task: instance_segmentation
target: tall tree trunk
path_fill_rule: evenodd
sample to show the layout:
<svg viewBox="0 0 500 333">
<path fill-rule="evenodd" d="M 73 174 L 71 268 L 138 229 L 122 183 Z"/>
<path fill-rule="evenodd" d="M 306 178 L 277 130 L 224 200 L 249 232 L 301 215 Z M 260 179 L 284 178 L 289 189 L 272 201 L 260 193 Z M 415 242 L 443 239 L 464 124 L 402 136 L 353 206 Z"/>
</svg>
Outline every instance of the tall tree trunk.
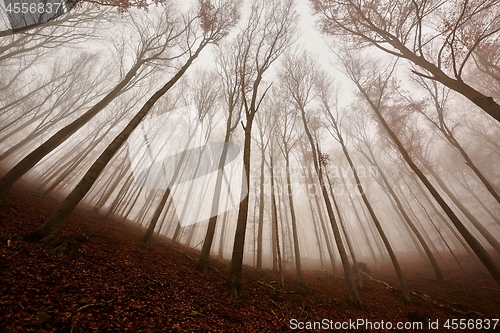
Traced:
<svg viewBox="0 0 500 333">
<path fill-rule="evenodd" d="M 411 196 L 412 196 L 422 209 L 430 222 L 446 247 L 451 254 L 466 277 L 469 279 L 469 277 L 465 270 L 462 266 L 448 242 L 443 235 L 441 231 L 436 225 L 433 220 L 425 206 L 423 204 L 411 190 L 410 192 Z"/>
<path fill-rule="evenodd" d="M 466 162 L 465 164 L 473 171 L 486 188 L 490 194 L 494 197 L 496 201 L 500 204 L 500 196 L 495 190 L 490 182 L 486 178 L 474 163 L 466 152 L 463 148 L 453 136 L 451 132 L 446 136 L 450 142 L 460 153 Z"/>
<path fill-rule="evenodd" d="M 187 151 L 192 141 L 196 134 L 196 131 L 200 123 L 197 123 L 192 133 L 189 137 L 184 146 L 179 159 L 178 163 L 176 164 L 174 172 L 164 193 L 152 217 L 147 230 L 142 240 L 143 243 L 148 243 L 156 227 L 159 218 L 164 207 L 171 195 L 171 190 L 177 179 L 180 175 L 182 176 L 181 172 L 185 159 L 190 157 L 187 155 L 192 153 L 192 151 Z M 201 158 L 202 158 L 203 154 L 199 154 L 198 161 L 196 167 L 195 175 L 199 167 Z M 183 211 L 181 214 L 182 215 L 187 208 L 185 204 Z M 189 192 L 194 188 L 191 185 Z M 179 216 L 180 221 L 184 216 Z M 202 152 L 207 148 L 205 146 L 202 151 Z M 154 157 L 151 159 L 154 160 Z M 149 149 L 149 143 L 148 146 Z"/>
<path fill-rule="evenodd" d="M 328 253 L 330 258 L 330 262 L 332 266 L 332 271 L 335 277 L 339 276 L 335 260 L 335 256 L 329 236 L 329 235 L 323 215 L 323 207 L 320 202 L 318 197 L 318 193 L 315 192 L 313 195 L 315 200 L 315 202 L 318 212 L 318 216 L 321 228 L 324 235 Z M 308 174 L 308 178 L 312 180 L 312 175 L 310 167 L 306 166 Z M 305 150 L 303 153 L 305 154 Z M 312 207 L 311 205 L 311 209 L 313 209 Z"/>
<path fill-rule="evenodd" d="M 417 186 L 419 192 L 426 200 L 426 201 L 433 211 L 446 226 L 447 228 L 453 236 L 452 239 L 456 240 L 461 247 L 466 251 L 469 256 L 471 260 L 476 266 L 479 271 L 484 271 L 484 266 L 479 262 L 478 258 L 467 243 L 466 243 L 461 235 L 457 232 L 455 226 L 451 225 L 447 218 L 444 216 L 442 214 L 435 205 L 435 202 L 430 198 L 428 194 L 422 186 L 418 181 L 419 180 L 414 180 L 414 182 Z M 416 177 L 415 175 L 412 176 Z"/>
<path fill-rule="evenodd" d="M 358 279 L 358 284 L 360 289 L 364 289 L 362 276 L 360 272 L 360 269 L 358 265 L 357 257 L 351 242 L 350 237 L 347 231 L 345 226 L 343 217 L 342 217 L 340 209 L 338 205 L 334 190 L 328 173 L 326 173 L 326 177 L 329 185 L 332 201 L 336 210 L 339 223 L 341 229 L 347 244 L 350 253 L 352 258 L 355 273 Z"/>
<path fill-rule="evenodd" d="M 229 295 L 234 298 L 238 298 L 243 295 L 241 287 L 241 277 L 243 261 L 245 237 L 246 233 L 246 228 L 248 215 L 249 197 L 246 193 L 242 193 L 243 198 L 239 207 L 234 243 L 232 255 L 230 271 L 226 286 Z M 243 156 L 244 171 L 242 176 L 243 178 L 243 184 L 246 184 L 247 188 L 250 188 L 250 164 L 251 142 L 251 133 L 253 121 L 255 113 L 247 113 L 247 123 L 245 128 L 245 134 Z M 242 189 L 243 192 L 244 185 Z"/>
<path fill-rule="evenodd" d="M 374 250 L 367 233 L 363 225 L 357 209 L 355 204 L 350 193 L 348 193 L 348 197 L 354 212 L 357 220 L 364 236 L 365 240 L 373 259 L 377 270 L 380 270 L 380 265 L 378 261 Z M 344 177 L 341 171 L 340 175 L 343 183 L 346 190 L 347 192 L 347 185 Z"/>
<path fill-rule="evenodd" d="M 143 244 L 144 243 L 148 243 L 153 233 L 156 226 L 158 220 L 165 205 L 170 197 L 171 193 L 171 189 L 170 184 L 169 185 L 164 192 L 158 205 L 154 212 L 152 217 L 149 223 L 149 225 L 142 239 Z"/>
<path fill-rule="evenodd" d="M 42 178 L 40 182 L 37 186 L 41 189 L 45 187 L 49 182 L 52 182 L 51 186 L 41 195 L 46 196 L 60 183 L 65 179 L 67 175 L 75 170 L 77 166 L 82 164 L 85 159 L 93 150 L 102 139 L 104 139 L 109 132 L 118 122 L 118 120 L 108 127 L 108 128 L 105 132 L 98 137 L 96 136 L 100 133 L 98 128 L 95 132 L 96 139 L 89 143 L 84 152 L 81 151 L 73 158 L 64 163 L 59 167 L 54 170 L 53 167 L 50 171 L 51 173 L 47 172 Z M 56 179 L 53 178 L 59 175 Z M 64 169 L 66 172 L 62 173 Z"/>
<path fill-rule="evenodd" d="M 311 200 L 308 200 L 311 213 L 312 221 L 316 238 L 316 239 L 318 246 L 319 256 L 321 268 L 321 272 L 325 272 L 325 270 L 324 257 L 322 244 L 320 234 L 318 230 L 318 226 L 317 225 L 319 222 L 316 217 L 316 213 L 313 208 Z"/>
<path fill-rule="evenodd" d="M 271 189 L 271 204 L 272 224 L 275 231 L 275 238 L 276 248 L 275 248 L 277 256 L 278 269 L 280 277 L 281 286 L 284 287 L 284 281 L 283 262 L 281 254 L 281 251 L 279 235 L 279 229 L 277 211 L 276 197 L 275 190 L 274 167 L 274 159 L 272 155 L 273 150 L 271 147 L 270 167 Z"/>
<path fill-rule="evenodd" d="M 257 270 L 262 270 L 262 263 L 263 241 L 263 229 L 264 215 L 265 201 L 264 188 L 265 176 L 264 172 L 265 168 L 265 150 L 262 146 L 261 155 L 260 178 L 260 182 L 259 186 L 260 190 L 259 205 L 258 228 L 257 235 Z"/>
<path fill-rule="evenodd" d="M 285 158 L 286 168 L 287 188 L 287 192 L 289 200 L 289 205 L 291 216 L 292 231 L 293 237 L 294 251 L 296 270 L 297 277 L 297 281 L 302 281 L 301 262 L 299 242 L 298 237 L 296 216 L 295 212 L 291 182 L 289 155 L 288 149 L 285 144 Z"/>
<path fill-rule="evenodd" d="M 496 224 L 500 226 L 500 218 L 494 215 L 490 208 L 488 208 L 480 198 L 476 195 L 471 187 L 471 186 L 466 183 L 464 184 L 460 182 L 460 183 L 476 201 L 481 207 L 492 219 Z"/>
<path fill-rule="evenodd" d="M 125 194 L 128 190 L 130 188 L 130 184 L 132 184 L 133 178 L 133 173 L 130 173 L 126 179 L 123 185 L 120 189 L 117 195 L 109 207 L 103 219 L 107 219 L 109 216 L 113 215 L 119 204 L 121 204 L 121 203 L 125 196 Z"/>
<path fill-rule="evenodd" d="M 224 214 L 223 221 L 221 228 L 219 243 L 218 252 L 218 257 L 219 259 L 223 259 L 224 257 L 224 246 L 225 236 L 227 225 L 227 221 L 229 217 L 229 212 L 225 212 Z"/>
<path fill-rule="evenodd" d="M 426 168 L 431 174 L 441 188 L 451 200 L 459 209 L 473 225 L 493 248 L 496 252 L 500 254 L 500 243 L 482 224 L 460 201 L 451 191 L 446 185 L 436 172 L 429 167 Z M 423 164 L 427 166 L 427 163 Z"/>
<path fill-rule="evenodd" d="M 425 116 L 429 122 L 431 122 L 444 136 L 450 145 L 458 151 L 464 159 L 466 165 L 470 168 L 483 184 L 491 195 L 493 196 L 498 203 L 500 203 L 500 195 L 495 190 L 492 185 L 481 172 L 455 137 L 452 130 L 447 126 L 445 118 L 445 103 L 441 100 L 437 82 L 431 81 L 429 85 L 423 78 L 420 78 L 420 83 L 429 93 L 433 97 L 434 105 L 438 117 L 438 121 L 433 120 L 423 112 L 419 110 L 419 112 Z"/>
</svg>

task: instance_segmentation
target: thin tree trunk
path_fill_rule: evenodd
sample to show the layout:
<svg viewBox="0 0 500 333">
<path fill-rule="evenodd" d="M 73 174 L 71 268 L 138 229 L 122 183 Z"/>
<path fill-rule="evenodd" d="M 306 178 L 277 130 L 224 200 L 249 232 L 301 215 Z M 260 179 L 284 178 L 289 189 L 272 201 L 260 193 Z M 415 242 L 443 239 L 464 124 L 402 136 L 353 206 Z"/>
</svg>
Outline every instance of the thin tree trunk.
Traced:
<svg viewBox="0 0 500 333">
<path fill-rule="evenodd" d="M 330 259 L 330 262 L 332 266 L 332 271 L 335 277 L 339 276 L 337 266 L 335 260 L 335 256 L 329 236 L 328 231 L 326 227 L 326 223 L 323 214 L 323 207 L 320 202 L 318 196 L 320 195 L 314 191 L 313 195 L 318 212 L 318 216 L 320 224 L 323 234 L 325 238 L 325 242 Z M 312 174 L 311 169 L 308 164 L 306 167 L 308 179 L 312 181 Z M 305 158 L 306 152 L 304 146 L 302 148 L 302 152 Z M 309 185 L 315 185 L 315 183 L 309 183 Z"/>
<path fill-rule="evenodd" d="M 427 202 L 434 212 L 446 226 L 447 228 L 454 237 L 450 238 L 456 240 L 461 247 L 465 250 L 478 269 L 479 271 L 484 270 L 484 266 L 482 266 L 477 257 L 470 247 L 464 240 L 462 236 L 457 232 L 455 226 L 451 225 L 447 218 L 443 216 L 427 193 L 422 187 L 418 181 L 413 181 L 417 186 L 420 194 L 425 198 Z"/>
<path fill-rule="evenodd" d="M 285 157 L 286 169 L 287 185 L 287 189 L 289 200 L 289 205 L 291 216 L 292 231 L 294 248 L 295 263 L 296 267 L 297 281 L 302 281 L 301 263 L 299 242 L 298 237 L 296 216 L 295 211 L 293 199 L 293 195 L 291 185 L 290 167 L 289 158 L 289 153 L 285 143 Z"/>
<path fill-rule="evenodd" d="M 354 212 L 357 220 L 362 231 L 367 245 L 374 261 L 377 270 L 380 270 L 380 266 L 378 261 L 374 250 L 364 226 L 363 225 L 355 204 L 350 193 L 348 193 L 348 197 L 349 199 Z M 345 177 L 340 173 L 342 181 L 347 192 L 347 185 L 345 181 Z"/>
<path fill-rule="evenodd" d="M 326 173 L 326 177 L 329 185 L 332 201 L 336 210 L 339 223 L 341 229 L 343 233 L 350 253 L 352 258 L 355 273 L 358 279 L 358 284 L 361 290 L 364 288 L 363 283 L 362 276 L 360 272 L 360 269 L 358 265 L 357 257 L 351 242 L 349 234 L 348 234 L 344 224 L 344 220 L 341 214 L 341 212 L 336 199 L 334 190 L 328 173 Z"/>
<path fill-rule="evenodd" d="M 351 300 L 354 307 L 360 309 L 364 308 L 359 296 L 354 279 L 352 275 L 352 271 L 342 239 L 338 225 L 334 215 L 332 206 L 328 194 L 325 182 L 323 181 L 322 168 L 320 164 L 318 153 L 314 140 L 306 120 L 305 110 L 301 107 L 301 115 L 305 131 L 309 141 L 313 157 L 314 165 L 320 184 L 328 215 L 334 235 L 335 241 L 337 245 L 347 282 Z"/>
<path fill-rule="evenodd" d="M 272 223 L 275 233 L 276 250 L 277 256 L 278 270 L 279 270 L 281 286 L 284 287 L 284 281 L 283 266 L 280 247 L 279 230 L 277 212 L 276 198 L 275 191 L 274 168 L 274 159 L 272 155 L 273 150 L 271 147 L 270 166 L 271 190 L 271 203 Z"/>
<path fill-rule="evenodd" d="M 219 259 L 223 259 L 224 257 L 224 244 L 226 231 L 227 225 L 227 221 L 229 217 L 229 212 L 225 212 L 224 214 L 223 221 L 221 229 L 219 242 L 218 253 L 218 257 Z"/>
<path fill-rule="evenodd" d="M 432 252 L 419 231 L 415 226 L 403 207 L 401 202 L 393 189 L 390 184 L 385 174 L 376 160 L 374 155 L 371 149 L 369 151 L 371 158 L 369 160 L 377 169 L 383 182 L 385 188 L 390 195 L 394 201 L 404 220 L 418 240 L 424 251 L 432 266 L 438 282 L 442 284 L 444 282 L 444 278 L 441 270 Z"/>
<path fill-rule="evenodd" d="M 265 176 L 264 172 L 265 168 L 265 152 L 264 147 L 262 147 L 261 154 L 260 179 L 260 185 L 259 183 L 260 188 L 259 209 L 258 225 L 257 246 L 257 270 L 262 270 L 262 263 L 263 241 L 263 226 L 264 218 L 265 200 L 264 188 Z"/>
<path fill-rule="evenodd" d="M 471 187 L 467 184 L 465 184 L 465 185 L 461 183 L 461 184 L 472 196 L 481 207 L 492 219 L 496 224 L 500 226 L 500 219 L 492 213 L 491 209 L 488 208 L 480 198 L 476 195 Z"/>
<path fill-rule="evenodd" d="M 498 253 L 500 254 L 500 243 L 482 224 L 458 199 L 451 191 L 433 169 L 427 167 L 427 169 L 431 174 L 441 188 L 451 200 L 458 208 L 467 218 L 486 240 L 494 249 Z"/>
<path fill-rule="evenodd" d="M 313 208 L 311 200 L 308 200 L 310 209 L 311 211 L 312 221 L 316 238 L 316 239 L 318 246 L 319 256 L 321 268 L 321 270 L 323 273 L 325 272 L 324 257 L 321 239 L 317 224 L 319 222 L 316 217 L 316 213 Z"/>
</svg>

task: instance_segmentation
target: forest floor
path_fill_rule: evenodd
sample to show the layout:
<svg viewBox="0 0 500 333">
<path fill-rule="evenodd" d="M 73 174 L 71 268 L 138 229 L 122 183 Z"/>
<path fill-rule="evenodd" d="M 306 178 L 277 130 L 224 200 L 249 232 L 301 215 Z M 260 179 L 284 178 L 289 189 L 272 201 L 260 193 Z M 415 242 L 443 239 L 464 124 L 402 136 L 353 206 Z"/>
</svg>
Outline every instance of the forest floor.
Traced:
<svg viewBox="0 0 500 333">
<path fill-rule="evenodd" d="M 295 283 L 293 271 L 286 272 L 284 289 L 280 286 L 278 276 L 269 271 L 258 272 L 249 267 L 244 267 L 243 278 L 244 297 L 235 301 L 224 294 L 224 285 L 229 270 L 228 261 L 211 260 L 212 270 L 207 274 L 201 274 L 194 269 L 198 252 L 181 246 L 171 246 L 166 238 L 156 238 L 147 246 L 139 242 L 144 230 L 132 224 L 108 220 L 104 221 L 89 209 L 79 208 L 68 219 L 57 242 L 50 245 L 32 244 L 21 241 L 21 236 L 35 229 L 50 215 L 58 203 L 55 199 L 43 200 L 30 191 L 16 187 L 0 205 L 0 332 L 267 332 L 286 331 L 319 321 L 332 332 L 458 332 L 472 330 L 460 329 L 458 325 L 491 326 L 489 330 L 475 329 L 482 332 L 500 332 L 500 323 L 493 329 L 494 319 L 500 318 L 500 288 L 489 275 L 478 271 L 471 262 L 463 264 L 469 269 L 469 280 L 452 261 L 444 271 L 447 284 L 441 285 L 435 282 L 431 269 L 420 261 L 406 259 L 401 262 L 415 302 L 406 305 L 401 294 L 383 285 L 381 281 L 400 288 L 392 268 L 387 264 L 378 271 L 370 266 L 372 276 L 376 281 L 364 278 L 365 285 L 359 294 L 367 310 L 356 310 L 350 306 L 348 290 L 344 279 L 319 271 L 304 271 L 304 283 Z M 422 323 L 423 329 L 397 329 L 398 321 L 407 325 Z M 453 329 L 451 319 L 459 319 L 455 322 L 457 329 Z M 344 328 L 335 327 L 343 322 Z M 391 323 L 393 330 L 387 329 Z"/>
</svg>

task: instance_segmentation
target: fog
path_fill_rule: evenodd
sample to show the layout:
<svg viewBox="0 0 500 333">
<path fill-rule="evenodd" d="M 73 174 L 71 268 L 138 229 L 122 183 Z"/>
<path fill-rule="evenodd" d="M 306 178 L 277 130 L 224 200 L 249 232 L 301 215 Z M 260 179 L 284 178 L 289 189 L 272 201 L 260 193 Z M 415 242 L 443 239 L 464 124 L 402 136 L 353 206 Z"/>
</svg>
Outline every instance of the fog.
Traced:
<svg viewBox="0 0 500 333">
<path fill-rule="evenodd" d="M 301 281 L 302 270 L 329 272 L 346 278 L 354 304 L 356 285 L 350 283 L 359 263 L 365 263 L 372 271 L 393 266 L 405 293 L 405 273 L 398 262 L 416 262 L 432 268 L 436 280 L 448 279 L 446 270 L 460 268 L 470 261 L 500 284 L 500 112 L 499 31 L 498 16 L 488 14 L 479 21 L 475 12 L 466 11 L 477 23 L 476 44 L 466 40 L 448 41 L 451 31 L 436 31 L 440 14 L 430 11 L 423 21 L 415 20 L 414 26 L 423 25 L 430 36 L 418 33 L 418 28 L 402 26 L 406 33 L 401 47 L 381 32 L 363 30 L 342 5 L 312 9 L 303 1 L 296 11 L 292 1 L 256 2 L 254 7 L 229 0 L 182 8 L 168 0 L 146 12 L 133 6 L 123 13 L 112 7 L 97 8 L 86 2 L 55 20 L 21 32 L 0 37 L 0 134 L 1 198 L 22 176 L 35 194 L 58 201 L 60 207 L 30 235 L 33 241 L 57 236 L 78 204 L 89 207 L 108 221 L 137 224 L 144 228 L 144 243 L 160 240 L 201 250 L 197 268 L 206 271 L 208 256 L 231 261 L 231 276 L 237 276 L 231 295 L 240 295 L 241 264 L 278 273 L 291 272 Z M 458 23 L 449 26 L 455 35 L 466 36 L 472 28 Z M 441 10 L 460 11 L 448 2 Z"/>
</svg>

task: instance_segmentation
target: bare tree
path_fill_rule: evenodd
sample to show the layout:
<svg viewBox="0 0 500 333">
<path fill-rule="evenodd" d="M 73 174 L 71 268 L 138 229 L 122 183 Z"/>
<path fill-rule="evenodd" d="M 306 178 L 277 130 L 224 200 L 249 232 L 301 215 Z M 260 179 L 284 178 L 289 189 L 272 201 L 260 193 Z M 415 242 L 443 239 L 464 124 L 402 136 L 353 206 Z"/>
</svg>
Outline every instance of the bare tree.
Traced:
<svg viewBox="0 0 500 333">
<path fill-rule="evenodd" d="M 334 138 L 341 146 L 345 157 L 349 165 L 355 179 L 356 185 L 363 201 L 388 252 L 394 267 L 403 291 L 403 296 L 407 302 L 411 302 L 411 294 L 394 251 L 385 232 L 382 227 L 378 218 L 366 194 L 353 161 L 347 147 L 341 127 L 342 118 L 339 112 L 337 104 L 330 96 L 335 96 L 336 92 L 333 89 L 331 80 L 325 75 L 318 75 L 317 79 L 318 91 L 318 97 L 321 104 L 321 108 L 327 119 L 328 123 L 328 130 Z"/>
<path fill-rule="evenodd" d="M 241 94 L 246 122 L 243 126 L 245 133 L 245 137 L 243 153 L 243 161 L 245 173 L 243 182 L 248 188 L 250 184 L 250 157 L 252 125 L 256 114 L 267 91 L 269 86 L 263 91 L 261 86 L 265 84 L 264 75 L 270 67 L 289 46 L 293 41 L 297 19 L 297 15 L 294 10 L 294 4 L 293 0 L 266 2 L 267 1 L 252 1 L 248 19 L 237 37 L 238 45 L 237 53 L 240 60 L 240 82 Z M 243 259 L 249 199 L 246 195 L 240 203 L 231 262 L 231 267 L 227 283 L 227 293 L 236 299 L 242 295 L 241 282 L 242 263 Z"/>
<path fill-rule="evenodd" d="M 299 119 L 297 112 L 293 112 L 293 107 L 286 102 L 285 96 L 273 96 L 273 100 L 277 101 L 273 104 L 274 114 L 277 122 L 274 128 L 275 135 L 278 136 L 277 141 L 281 151 L 285 159 L 286 187 L 285 193 L 288 197 L 292 229 L 293 246 L 297 278 L 297 281 L 301 281 L 302 277 L 301 258 L 299 241 L 297 227 L 297 220 L 293 196 L 293 185 L 291 179 L 290 157 L 292 148 L 302 139 L 298 133 L 296 124 Z"/>
<path fill-rule="evenodd" d="M 393 200 L 397 209 L 401 214 L 405 222 L 410 228 L 413 233 L 417 238 L 420 244 L 424 250 L 435 272 L 438 282 L 443 283 L 444 279 L 441 271 L 427 243 L 406 212 L 400 200 L 389 181 L 380 163 L 375 156 L 374 150 L 366 132 L 366 123 L 362 123 L 357 126 L 357 138 L 359 143 L 355 145 L 356 149 L 374 166 L 377 168 L 380 180 L 375 179 L 381 182 L 381 186 L 383 187 L 389 198 Z"/>
<path fill-rule="evenodd" d="M 471 62 L 472 54 L 497 36 L 500 30 L 500 2 L 496 0 L 480 1 L 434 1 L 430 0 L 418 1 L 395 0 L 390 2 L 376 0 L 368 1 L 346 0 L 335 1 L 323 0 L 312 0 L 316 11 L 321 17 L 323 31 L 328 34 L 348 36 L 356 46 L 373 46 L 391 55 L 406 59 L 420 68 L 412 72 L 423 78 L 437 81 L 467 98 L 500 123 L 500 105 L 492 98 L 477 90 L 465 82 L 464 72 L 467 64 Z"/>
</svg>

